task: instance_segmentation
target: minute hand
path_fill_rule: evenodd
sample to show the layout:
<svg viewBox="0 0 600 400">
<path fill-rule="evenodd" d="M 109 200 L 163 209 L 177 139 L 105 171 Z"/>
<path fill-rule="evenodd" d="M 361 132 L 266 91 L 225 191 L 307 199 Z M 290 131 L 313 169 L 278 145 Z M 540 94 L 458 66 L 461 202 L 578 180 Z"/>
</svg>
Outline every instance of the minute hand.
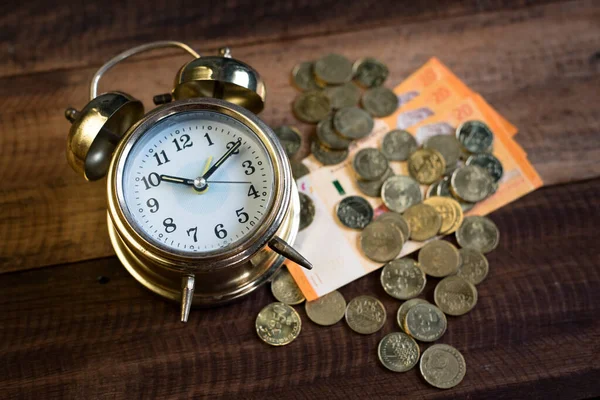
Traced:
<svg viewBox="0 0 600 400">
<path fill-rule="evenodd" d="M 233 153 L 234 152 L 241 146 L 241 141 L 237 141 L 225 154 L 210 167 L 202 177 L 203 179 L 207 180 Z"/>
</svg>

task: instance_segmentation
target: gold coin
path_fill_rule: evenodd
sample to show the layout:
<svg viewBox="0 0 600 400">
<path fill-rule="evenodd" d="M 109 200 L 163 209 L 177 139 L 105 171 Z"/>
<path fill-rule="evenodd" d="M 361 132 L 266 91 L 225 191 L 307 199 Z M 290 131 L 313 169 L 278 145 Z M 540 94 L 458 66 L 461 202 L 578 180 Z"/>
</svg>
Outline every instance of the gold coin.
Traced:
<svg viewBox="0 0 600 400">
<path fill-rule="evenodd" d="M 405 257 L 400 259 L 393 260 L 387 263 L 382 270 L 380 280 L 383 288 L 389 295 L 397 299 L 404 300 L 410 299 L 419 295 L 423 290 L 426 284 L 426 277 L 424 272 L 419 268 L 414 260 Z"/>
<path fill-rule="evenodd" d="M 386 311 L 384 305 L 377 299 L 371 296 L 362 295 L 351 300 L 346 307 L 345 315 L 346 321 L 350 328 L 354 331 L 361 334 L 371 334 L 380 330 L 385 323 L 386 317 Z"/>
<path fill-rule="evenodd" d="M 434 299 L 437 306 L 445 313 L 449 315 L 456 316 L 462 315 L 467 313 L 476 305 L 478 297 L 477 291 L 474 285 L 459 276 L 448 276 L 439 282 L 436 287 L 434 293 Z"/>
<path fill-rule="evenodd" d="M 374 126 L 374 122 L 371 116 L 365 111 L 357 107 L 346 107 L 337 111 L 334 115 L 333 120 L 333 124 L 336 131 L 345 138 L 351 140 L 363 138 L 371 132 Z"/>
<path fill-rule="evenodd" d="M 455 200 L 449 197 L 433 196 L 424 200 L 424 204 L 430 205 L 435 208 L 442 218 L 442 224 L 439 233 L 443 235 L 449 234 L 454 232 L 461 226 L 463 219 L 463 212 L 459 203 Z"/>
<path fill-rule="evenodd" d="M 443 312 L 437 307 L 428 303 L 426 304 L 418 304 L 410 308 L 406 315 L 404 324 L 406 333 L 410 335 L 417 340 L 425 342 L 432 342 L 437 340 L 443 336 L 447 328 L 447 320 Z"/>
<path fill-rule="evenodd" d="M 495 223 L 487 217 L 475 216 L 470 216 L 465 218 L 462 224 L 456 232 L 456 237 L 459 245 L 464 248 L 471 248 L 485 254 L 495 249 L 499 242 L 499 231 Z"/>
<path fill-rule="evenodd" d="M 463 248 L 459 250 L 461 258 L 461 264 L 457 273 L 457 275 L 463 278 L 474 285 L 481 283 L 487 276 L 489 269 L 489 264 L 487 258 L 479 251 L 467 248 Z"/>
<path fill-rule="evenodd" d="M 456 273 L 460 265 L 460 254 L 454 245 L 449 242 L 442 240 L 433 240 L 423 246 L 420 250 L 418 255 L 419 265 L 427 275 L 434 277 L 444 277 Z"/>
<path fill-rule="evenodd" d="M 255 324 L 257 333 L 260 339 L 269 345 L 278 346 L 287 345 L 297 338 L 301 330 L 301 319 L 297 312 L 291 307 L 283 303 L 276 302 L 268 305 L 261 310 L 257 316 Z"/>
<path fill-rule="evenodd" d="M 346 308 L 346 302 L 342 294 L 336 290 L 313 301 L 305 303 L 305 310 L 309 319 L 310 319 L 317 324 L 325 326 L 329 326 L 334 324 L 341 320 L 344 316 Z"/>
<path fill-rule="evenodd" d="M 382 220 L 372 222 L 363 229 L 360 236 L 360 246 L 364 254 L 370 259 L 377 262 L 386 262 L 391 260 L 398 256 L 403 246 L 405 239 L 400 229 L 390 222 Z"/>
<path fill-rule="evenodd" d="M 437 150 L 431 149 L 426 149 L 422 148 L 412 153 L 408 159 L 408 166 L 409 174 L 421 184 L 431 184 L 440 179 L 442 176 L 446 168 L 446 164 L 442 155 Z"/>
<path fill-rule="evenodd" d="M 366 110 L 374 117 L 382 118 L 390 115 L 394 113 L 398 107 L 399 101 L 395 93 L 391 90 L 382 86 L 380 86 L 366 90 L 361 99 L 361 103 L 365 110 Z"/>
<path fill-rule="evenodd" d="M 474 203 L 483 200 L 490 194 L 493 189 L 493 181 L 487 170 L 475 165 L 470 165 L 456 169 L 452 174 L 450 182 L 450 190 L 453 196 L 466 202 Z"/>
<path fill-rule="evenodd" d="M 409 225 L 411 233 L 411 239 L 418 241 L 424 241 L 433 237 L 438 233 L 442 223 L 442 218 L 432 206 L 426 204 L 420 203 L 410 207 L 404 212 L 403 217 L 405 218 Z"/>
<path fill-rule="evenodd" d="M 271 283 L 271 289 L 272 293 L 277 300 L 285 304 L 292 305 L 299 304 L 305 300 L 305 298 L 300 289 L 289 272 L 286 268 L 282 268 L 276 275 Z"/>
<path fill-rule="evenodd" d="M 368 88 L 379 86 L 388 78 L 389 71 L 386 65 L 373 58 L 368 57 L 357 60 L 353 65 L 354 79 L 362 86 Z"/>
<path fill-rule="evenodd" d="M 426 349 L 422 356 L 420 363 L 420 371 L 424 379 L 432 386 L 442 389 L 449 389 L 459 384 L 464 378 L 466 371 L 466 364 L 463 356 L 458 350 L 451 346 L 444 344 L 436 344 Z"/>
<path fill-rule="evenodd" d="M 419 360 L 420 352 L 419 346 L 414 339 L 404 333 L 398 332 L 394 332 L 385 336 L 380 342 L 378 346 L 378 358 L 383 365 L 390 370 L 396 372 L 404 372 L 413 368 Z"/>
<path fill-rule="evenodd" d="M 355 85 L 351 81 L 341 85 L 335 86 L 329 86 L 324 89 L 325 93 L 329 98 L 333 109 L 339 109 L 345 107 L 349 107 L 357 105 L 360 99 L 361 95 L 360 89 Z"/>
<path fill-rule="evenodd" d="M 429 304 L 429 302 L 423 299 L 418 298 L 414 298 L 406 301 L 401 304 L 397 312 L 396 320 L 398 325 L 402 330 L 406 332 L 405 325 L 406 315 L 410 309 L 414 306 L 418 304 Z"/>
<path fill-rule="evenodd" d="M 298 89 L 302 90 L 306 90 L 319 89 L 319 85 L 316 83 L 313 71 L 313 62 L 302 62 L 293 67 L 292 73 L 292 78 L 293 82 Z"/>
<path fill-rule="evenodd" d="M 333 85 L 342 84 L 350 81 L 353 75 L 352 64 L 347 58 L 341 55 L 332 53 L 321 58 L 314 63 L 314 73 L 318 81 Z"/>
<path fill-rule="evenodd" d="M 377 220 L 386 220 L 390 222 L 398 227 L 402 233 L 406 242 L 410 236 L 410 228 L 407 222 L 401 214 L 391 211 L 390 212 L 386 212 L 378 216 Z"/>
<path fill-rule="evenodd" d="M 331 106 L 329 98 L 321 91 L 317 90 L 312 90 L 301 93 L 295 100 L 293 106 L 293 110 L 297 118 L 305 122 L 312 123 L 316 123 L 327 117 L 331 110 Z"/>
</svg>

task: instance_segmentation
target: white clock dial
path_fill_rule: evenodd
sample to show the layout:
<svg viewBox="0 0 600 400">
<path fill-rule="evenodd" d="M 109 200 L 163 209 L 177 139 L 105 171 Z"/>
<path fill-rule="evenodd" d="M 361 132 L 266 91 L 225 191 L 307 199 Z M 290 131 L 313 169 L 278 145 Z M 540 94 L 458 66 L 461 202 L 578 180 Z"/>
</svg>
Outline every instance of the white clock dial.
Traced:
<svg viewBox="0 0 600 400">
<path fill-rule="evenodd" d="M 132 147 L 125 161 L 122 178 L 123 194 L 126 210 L 125 214 L 131 224 L 138 233 L 163 249 L 190 255 L 233 247 L 237 245 L 250 235 L 263 221 L 272 202 L 274 186 L 274 170 L 266 148 L 252 130 L 233 118 L 215 111 L 190 111 L 172 115 L 162 120 L 145 132 Z M 205 182 L 200 179 L 239 139 L 241 146 L 225 160 Z M 194 180 L 206 185 L 206 190 L 200 190 L 201 186 L 191 186 Z M 183 178 L 187 184 L 175 183 L 175 178 Z"/>
</svg>

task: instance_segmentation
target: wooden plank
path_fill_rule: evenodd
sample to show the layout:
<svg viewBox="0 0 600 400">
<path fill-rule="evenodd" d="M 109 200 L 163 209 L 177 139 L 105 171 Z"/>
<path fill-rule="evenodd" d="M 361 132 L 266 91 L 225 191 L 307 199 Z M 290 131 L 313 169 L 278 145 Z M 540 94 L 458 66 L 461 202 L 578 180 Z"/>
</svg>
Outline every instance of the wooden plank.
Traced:
<svg viewBox="0 0 600 400">
<path fill-rule="evenodd" d="M 390 25 L 402 25 L 410 21 L 449 17 L 491 11 L 522 8 L 536 4 L 548 3 L 553 0 L 519 0 L 508 3 L 500 0 L 448 2 L 443 0 L 427 0 L 400 4 L 392 0 L 381 0 L 374 2 L 350 2 L 339 0 L 321 0 L 297 3 L 274 4 L 267 0 L 250 1 L 240 0 L 212 3 L 208 6 L 191 7 L 183 1 L 133 2 L 129 4 L 114 0 L 105 1 L 100 4 L 92 2 L 63 2 L 37 0 L 19 3 L 19 8 L 7 1 L 0 5 L 0 25 L 2 29 L 0 36 L 0 76 L 6 76 L 60 69 L 98 65 L 126 48 L 152 41 L 170 39 L 182 40 L 205 51 L 225 45 L 238 46 L 278 39 L 287 39 Z M 27 29 L 23 29 L 23 20 L 27 20 Z"/>
<path fill-rule="evenodd" d="M 586 0 L 472 17 L 458 17 L 437 22 L 433 26 L 416 23 L 316 38 L 307 38 L 285 43 L 272 43 L 243 47 L 236 53 L 239 58 L 255 66 L 265 76 L 269 90 L 267 108 L 261 117 L 273 126 L 285 123 L 296 123 L 289 106 L 296 92 L 290 85 L 288 72 L 295 63 L 335 49 L 351 58 L 374 54 L 389 64 L 391 71 L 389 86 L 393 86 L 433 55 L 437 55 L 470 85 L 484 95 L 521 129 L 518 139 L 524 146 L 547 184 L 551 184 L 599 176 L 600 168 L 593 160 L 598 159 L 600 148 L 598 137 L 599 117 L 594 106 L 600 83 L 596 53 L 600 45 L 600 11 Z M 102 182 L 88 184 L 71 171 L 64 160 L 65 140 L 69 125 L 63 117 L 63 107 L 70 104 L 80 107 L 85 103 L 87 81 L 93 73 L 92 69 L 81 70 L 62 70 L 49 73 L 0 79 L 0 146 L 3 152 L 0 158 L 0 238 L 0 271 L 12 271 L 111 255 L 112 251 L 105 232 L 104 189 Z M 101 87 L 119 89 L 133 93 L 149 104 L 152 95 L 166 91 L 176 68 L 187 60 L 184 56 L 126 63 L 111 72 Z M 313 126 L 298 124 L 306 136 L 312 135 Z M 306 155 L 306 142 L 301 156 Z"/>
<path fill-rule="evenodd" d="M 351 331 L 343 321 L 331 327 L 320 327 L 308 321 L 303 306 L 296 307 L 303 321 L 302 331 L 296 342 L 281 348 L 272 348 L 259 341 L 253 328 L 257 311 L 274 300 L 266 286 L 239 302 L 221 308 L 194 310 L 187 325 L 177 322 L 177 306 L 159 299 L 143 288 L 112 258 L 3 275 L 0 284 L 0 388 L 3 399 L 30 398 L 175 398 L 208 396 L 298 398 L 428 398 L 516 398 L 571 399 L 600 397 L 599 366 L 594 357 L 600 350 L 600 300 L 600 268 L 595 235 L 600 221 L 600 179 L 544 188 L 491 215 L 502 233 L 499 247 L 488 255 L 491 267 L 488 278 L 478 286 L 479 302 L 473 311 L 461 317 L 449 317 L 449 329 L 439 342 L 451 344 L 464 354 L 468 370 L 463 383 L 445 392 L 427 386 L 416 369 L 398 375 L 385 370 L 377 361 L 376 346 L 386 333 L 398 330 L 394 317 L 400 302 L 386 295 L 380 285 L 377 271 L 341 289 L 347 301 L 359 294 L 373 294 L 383 301 L 389 317 L 382 331 L 364 337 Z M 423 296 L 432 302 L 436 280 L 430 278 Z M 98 276 L 109 278 L 108 283 L 100 284 Z"/>
</svg>

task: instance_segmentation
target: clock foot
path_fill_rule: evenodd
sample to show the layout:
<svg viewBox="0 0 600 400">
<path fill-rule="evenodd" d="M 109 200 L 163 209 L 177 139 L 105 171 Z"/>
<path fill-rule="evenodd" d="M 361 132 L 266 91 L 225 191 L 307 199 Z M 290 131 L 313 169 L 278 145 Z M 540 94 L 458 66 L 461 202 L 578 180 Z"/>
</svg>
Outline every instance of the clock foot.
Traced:
<svg viewBox="0 0 600 400">
<path fill-rule="evenodd" d="M 313 267 L 311 263 L 303 256 L 286 242 L 280 238 L 275 236 L 269 241 L 268 245 L 270 249 L 293 262 L 310 271 Z"/>
<path fill-rule="evenodd" d="M 187 322 L 192 304 L 195 285 L 195 279 L 194 275 L 190 275 L 186 276 L 183 276 L 182 281 L 181 311 L 181 322 Z"/>
</svg>

